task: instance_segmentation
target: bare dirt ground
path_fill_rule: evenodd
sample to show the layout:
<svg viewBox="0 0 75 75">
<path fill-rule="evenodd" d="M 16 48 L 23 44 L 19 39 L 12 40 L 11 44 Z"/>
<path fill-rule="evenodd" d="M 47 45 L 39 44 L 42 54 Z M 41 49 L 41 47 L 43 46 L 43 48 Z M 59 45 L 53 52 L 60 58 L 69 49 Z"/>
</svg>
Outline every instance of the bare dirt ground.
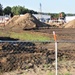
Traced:
<svg viewBox="0 0 75 75">
<path fill-rule="evenodd" d="M 52 34 L 53 36 L 53 31 L 55 31 L 57 36 L 57 40 L 75 40 L 74 36 L 75 38 L 75 28 L 54 28 L 44 29 L 40 29 L 39 27 L 39 30 L 35 30 L 35 31 L 45 33 L 47 33 L 51 36 L 49 37 L 53 37 Z"/>
<path fill-rule="evenodd" d="M 74 75 L 75 73 L 75 29 L 73 28 L 68 28 L 64 29 L 60 28 L 61 29 L 57 28 L 50 28 L 52 29 L 47 29 L 43 30 L 45 29 L 37 30 L 36 31 L 40 32 L 38 31 L 45 33 L 49 33 L 51 38 L 52 36 L 53 31 L 57 32 L 56 33 L 57 38 L 58 42 L 58 73 L 64 75 L 64 73 L 68 72 L 69 74 L 70 75 Z"/>
<path fill-rule="evenodd" d="M 10 52 L 10 50 L 6 50 L 4 48 L 8 46 L 5 45 L 2 47 L 1 48 L 2 44 L 0 47 L 1 47 L 0 52 L 0 71 L 5 72 L 7 72 L 2 75 L 17 75 L 17 73 L 19 73 L 19 75 L 32 75 L 29 73 L 32 73 L 34 75 L 50 75 L 50 72 L 54 73 L 52 74 L 55 75 L 54 72 L 55 74 L 55 52 L 54 43 L 32 43 L 35 45 L 31 47 L 30 45 L 28 48 L 23 48 L 23 50 L 16 51 L 12 49 Z M 49 28 L 51 29 L 46 29 L 30 30 L 31 33 L 31 31 L 36 32 L 45 33 L 51 36 L 49 37 L 52 38 L 53 38 L 53 31 L 55 31 L 57 36 L 57 40 L 59 41 L 58 46 L 58 72 L 59 74 L 57 75 L 63 75 L 67 73 L 69 73 L 69 75 L 74 75 L 75 73 L 75 42 L 74 44 L 75 36 L 75 29 L 71 28 L 73 29 L 69 28 L 71 29 L 54 28 Z M 15 72 L 15 74 L 10 74 L 12 73 L 7 74 L 7 73 L 8 72 L 11 71 L 17 70 L 16 69 L 20 71 L 16 72 L 18 71 Z M 60 41 L 63 40 L 63 42 Z M 67 43 L 65 42 L 68 41 Z M 37 72 L 40 71 L 39 73 Z M 2 50 L 3 48 L 4 50 Z M 20 50 L 20 47 L 19 48 Z"/>
</svg>

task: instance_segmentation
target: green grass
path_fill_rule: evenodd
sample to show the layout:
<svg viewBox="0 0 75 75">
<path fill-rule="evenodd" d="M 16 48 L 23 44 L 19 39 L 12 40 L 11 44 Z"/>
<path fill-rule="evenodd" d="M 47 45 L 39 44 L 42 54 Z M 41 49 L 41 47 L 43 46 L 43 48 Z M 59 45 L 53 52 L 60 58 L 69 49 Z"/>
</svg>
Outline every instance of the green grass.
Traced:
<svg viewBox="0 0 75 75">
<path fill-rule="evenodd" d="M 11 39 L 12 38 L 23 40 L 34 41 L 47 41 L 51 39 L 47 36 L 42 35 L 37 33 L 28 33 L 30 32 L 22 33 L 14 33 L 13 31 L 10 35 Z"/>
<path fill-rule="evenodd" d="M 54 75 L 54 73 L 50 72 L 46 75 Z"/>
<path fill-rule="evenodd" d="M 66 73 L 65 75 L 72 75 L 70 73 Z"/>
<path fill-rule="evenodd" d="M 68 72 L 67 72 L 63 74 L 57 74 L 60 75 L 72 75 Z"/>
<path fill-rule="evenodd" d="M 4 32 L 0 31 L 0 36 L 3 37 L 9 37 L 10 35 L 11 34 L 6 31 Z"/>
</svg>

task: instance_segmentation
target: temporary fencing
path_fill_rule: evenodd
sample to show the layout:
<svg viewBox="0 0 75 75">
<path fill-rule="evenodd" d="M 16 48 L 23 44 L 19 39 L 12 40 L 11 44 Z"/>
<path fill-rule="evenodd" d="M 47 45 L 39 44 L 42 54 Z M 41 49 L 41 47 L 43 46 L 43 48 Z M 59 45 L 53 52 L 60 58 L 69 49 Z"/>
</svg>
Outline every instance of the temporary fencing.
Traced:
<svg viewBox="0 0 75 75">
<path fill-rule="evenodd" d="M 55 46 L 54 41 L 41 41 L 43 42 L 39 41 L 0 41 L 0 71 L 3 72 L 13 71 L 19 69 L 24 70 L 32 68 L 32 69 L 36 66 L 34 65 L 38 66 L 40 65 L 44 66 L 44 64 L 49 64 L 48 69 L 48 70 L 53 71 L 51 70 L 55 70 L 55 63 L 54 65 L 51 63 L 55 62 Z M 75 55 L 75 49 L 74 44 L 75 46 L 75 41 L 65 40 L 57 40 L 57 55 L 58 59 L 57 60 L 63 60 L 64 58 L 70 60 L 72 59 L 73 61 L 75 57 L 74 53 Z M 59 61 L 58 62 L 58 71 L 60 66 L 59 64 Z M 44 67 L 41 68 L 44 69 Z"/>
<path fill-rule="evenodd" d="M 54 42 L 52 41 L 45 41 L 41 42 L 37 41 L 0 41 L 0 70 L 1 72 L 5 72 L 12 71 L 17 69 L 26 70 L 24 69 L 34 68 L 35 64 L 37 66 L 42 65 L 43 66 L 45 64 L 50 64 L 55 61 L 55 55 L 54 46 Z M 50 69 L 50 68 L 52 66 L 47 67 Z M 56 68 L 54 67 L 52 68 L 51 69 Z"/>
</svg>

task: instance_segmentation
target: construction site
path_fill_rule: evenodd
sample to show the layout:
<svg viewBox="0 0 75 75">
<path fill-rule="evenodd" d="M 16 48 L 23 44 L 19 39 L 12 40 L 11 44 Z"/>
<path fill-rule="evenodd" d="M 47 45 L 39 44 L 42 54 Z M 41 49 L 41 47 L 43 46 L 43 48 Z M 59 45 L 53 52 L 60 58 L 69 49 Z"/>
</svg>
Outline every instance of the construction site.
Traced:
<svg viewBox="0 0 75 75">
<path fill-rule="evenodd" d="M 75 73 L 75 41 L 75 20 L 73 20 L 67 23 L 61 23 L 59 24 L 58 22 L 46 23 L 41 22 L 36 18 L 32 15 L 28 13 L 26 13 L 26 14 L 22 16 L 18 15 L 13 16 L 11 19 L 3 24 L 1 24 L 0 29 L 0 62 L 0 75 L 55 75 L 55 46 L 54 42 L 53 31 L 57 32 L 56 33 L 56 35 L 58 46 L 58 51 L 57 55 L 58 59 L 58 75 L 74 75 Z M 33 40 L 29 39 L 27 40 L 25 37 L 28 36 L 26 33 L 31 34 L 33 37 Z M 45 36 L 46 37 L 48 38 L 41 41 L 35 36 L 39 35 L 37 36 L 43 36 L 42 40 Z M 34 37 L 35 37 L 37 38 L 34 39 Z M 29 37 L 31 37 L 30 35 Z M 24 39 L 23 37 L 24 36 Z"/>
</svg>

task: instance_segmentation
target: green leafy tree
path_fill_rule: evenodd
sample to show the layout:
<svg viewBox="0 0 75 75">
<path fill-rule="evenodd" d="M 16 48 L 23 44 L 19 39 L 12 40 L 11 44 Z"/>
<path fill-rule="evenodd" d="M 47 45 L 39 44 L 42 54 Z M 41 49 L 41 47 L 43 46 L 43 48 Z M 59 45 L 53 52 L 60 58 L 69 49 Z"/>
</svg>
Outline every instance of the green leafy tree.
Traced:
<svg viewBox="0 0 75 75">
<path fill-rule="evenodd" d="M 18 15 L 27 13 L 28 12 L 30 11 L 26 8 L 21 6 L 13 6 L 11 10 L 14 15 Z"/>
<path fill-rule="evenodd" d="M 49 13 L 47 14 L 51 16 L 51 19 L 58 19 L 59 18 L 59 14 L 57 13 Z"/>
<path fill-rule="evenodd" d="M 17 6 L 13 6 L 11 10 L 11 11 L 13 14 L 14 15 L 18 15 L 17 8 Z"/>
<path fill-rule="evenodd" d="M 1 4 L 0 5 L 0 15 L 4 14 L 3 13 L 3 8 Z"/>
<path fill-rule="evenodd" d="M 3 10 L 4 14 L 9 14 L 7 15 L 11 14 L 11 7 L 7 6 L 8 7 L 4 8 L 4 12 Z"/>
<path fill-rule="evenodd" d="M 21 6 L 19 8 L 19 13 L 22 14 L 28 13 L 30 11 L 26 8 Z"/>
<path fill-rule="evenodd" d="M 67 15 L 63 12 L 60 12 L 59 15 L 59 17 L 61 17 L 65 18 L 66 16 Z"/>
<path fill-rule="evenodd" d="M 22 6 L 13 6 L 11 10 L 14 15 L 18 15 L 27 13 L 36 14 L 37 14 L 37 12 L 32 10 L 30 10 Z"/>
</svg>

